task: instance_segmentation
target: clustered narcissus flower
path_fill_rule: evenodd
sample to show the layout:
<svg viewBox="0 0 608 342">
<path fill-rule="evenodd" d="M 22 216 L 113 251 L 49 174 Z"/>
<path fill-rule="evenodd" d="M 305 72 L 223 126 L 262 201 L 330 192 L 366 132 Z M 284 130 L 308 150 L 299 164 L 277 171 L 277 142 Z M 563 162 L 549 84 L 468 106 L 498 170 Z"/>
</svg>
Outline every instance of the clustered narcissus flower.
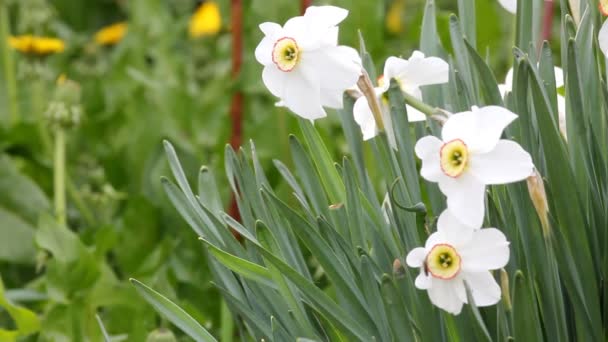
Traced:
<svg viewBox="0 0 608 342">
<path fill-rule="evenodd" d="M 513 141 L 501 139 L 502 131 L 518 116 L 505 108 L 494 106 L 479 108 L 473 107 L 471 111 L 452 114 L 442 127 L 442 139 L 432 136 L 425 136 L 418 141 L 415 147 L 415 153 L 422 161 L 421 176 L 429 181 L 438 183 L 440 190 L 446 195 L 448 210 L 465 224 L 474 227 L 480 227 L 484 218 L 486 185 L 505 184 L 523 180 L 533 174 L 534 166 L 531 157 L 520 145 Z"/>
<path fill-rule="evenodd" d="M 468 303 L 467 292 L 468 288 L 476 306 L 487 306 L 497 304 L 501 297 L 501 289 L 490 271 L 502 268 L 507 264 L 510 256 L 509 243 L 503 233 L 495 228 L 474 229 L 461 223 L 450 211 L 446 210 L 438 218 L 437 231 L 429 236 L 424 247 L 415 248 L 407 255 L 406 262 L 411 267 L 420 268 L 420 273 L 415 281 L 415 286 L 420 289 L 427 290 L 430 299 L 433 304 L 446 311 L 453 314 L 460 314 L 464 302 Z"/>
<path fill-rule="evenodd" d="M 489 106 L 451 115 L 443 124 L 442 139 L 432 136 L 422 137 L 415 146 L 416 155 L 422 159 L 421 176 L 429 181 L 439 183 L 439 188 L 447 197 L 447 209 L 439 216 L 437 232 L 430 235 L 424 247 L 412 250 L 405 259 L 410 267 L 419 267 L 421 271 L 415 282 L 416 287 L 427 290 L 433 304 L 453 314 L 459 314 L 464 303 L 468 303 L 467 288 L 476 306 L 494 305 L 501 299 L 501 290 L 490 271 L 504 267 L 509 261 L 509 243 L 504 234 L 495 228 L 481 228 L 484 216 L 486 185 L 510 183 L 526 179 L 534 173 L 534 166 L 530 155 L 513 141 L 501 139 L 502 131 L 518 116 L 505 108 Z M 360 78 L 365 81 L 367 76 L 362 72 L 361 59 L 353 48 L 337 45 L 338 25 L 349 14 L 346 10 L 332 6 L 308 7 L 305 15 L 289 19 L 284 26 L 273 23 L 264 23 L 259 26 L 265 36 L 256 49 L 255 57 L 263 66 L 263 81 L 270 91 L 280 99 L 280 103 L 301 117 L 312 120 L 327 116 L 324 107 L 341 108 L 344 91 L 351 90 Z M 386 131 L 392 146 L 396 143 L 385 95 L 393 78 L 404 92 L 420 100 L 422 86 L 449 82 L 449 64 L 436 57 L 426 57 L 416 50 L 409 60 L 391 57 L 386 61 L 383 78 L 372 92 L 370 82 L 361 82 L 369 93 L 359 97 L 353 108 L 354 120 L 360 125 L 365 141 L 377 135 L 380 126 Z M 426 120 L 425 114 L 407 105 L 409 122 Z M 390 203 L 382 206 L 386 218 Z M 375 116 L 370 108 L 378 108 L 381 113 Z M 377 102 L 371 106 L 368 102 L 374 99 L 375 94 Z"/>
<path fill-rule="evenodd" d="M 393 57 L 389 57 L 385 63 L 384 72 L 383 76 L 378 80 L 379 86 L 374 89 L 382 111 L 382 121 L 390 143 L 393 148 L 396 148 L 396 144 L 390 114 L 390 109 L 388 103 L 387 92 L 389 88 L 391 79 L 395 79 L 400 86 L 402 91 L 422 100 L 422 95 L 420 87 L 428 85 L 447 83 L 449 79 L 449 67 L 448 63 L 441 59 L 436 57 L 427 57 L 421 52 L 415 50 L 409 60 Z M 353 111 L 355 120 L 361 128 L 364 140 L 370 139 L 378 135 L 379 129 L 366 97 L 362 96 L 355 103 Z M 426 115 L 411 106 L 407 106 L 408 122 L 426 121 Z"/>
<path fill-rule="evenodd" d="M 14 36 L 9 38 L 8 43 L 12 48 L 24 54 L 44 56 L 65 51 L 65 44 L 62 40 L 57 38 L 41 37 L 29 35 L 23 35 L 19 36 Z"/>
<path fill-rule="evenodd" d="M 280 99 L 280 103 L 301 117 L 312 120 L 327 116 L 324 107 L 342 109 L 344 91 L 356 83 L 361 73 L 361 60 L 357 51 L 352 48 L 338 45 L 338 24 L 344 20 L 348 14 L 347 10 L 332 6 L 312 6 L 307 8 L 305 15 L 292 18 L 286 22 L 284 26 L 270 22 L 262 23 L 259 27 L 265 36 L 255 50 L 256 60 L 264 66 L 262 77 L 264 83 L 271 93 Z"/>
</svg>

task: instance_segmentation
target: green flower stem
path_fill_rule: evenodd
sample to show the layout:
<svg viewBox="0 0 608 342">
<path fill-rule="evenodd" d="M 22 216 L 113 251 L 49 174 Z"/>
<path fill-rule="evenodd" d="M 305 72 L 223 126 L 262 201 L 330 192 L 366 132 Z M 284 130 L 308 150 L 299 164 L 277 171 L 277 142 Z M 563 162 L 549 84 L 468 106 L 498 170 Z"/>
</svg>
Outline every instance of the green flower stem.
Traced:
<svg viewBox="0 0 608 342">
<path fill-rule="evenodd" d="M 43 151 L 50 151 L 52 143 L 47 126 L 47 121 L 44 116 L 45 105 L 47 104 L 45 96 L 44 82 L 41 76 L 37 76 L 32 81 L 30 90 L 31 92 L 31 109 L 33 113 L 33 116 L 38 126 L 39 134 L 42 143 Z"/>
<path fill-rule="evenodd" d="M 7 92 L 11 123 L 14 125 L 20 122 L 20 116 L 18 102 L 17 87 L 15 73 L 15 64 L 13 58 L 13 54 L 9 47 L 8 43 L 10 26 L 9 21 L 8 8 L 4 0 L 0 0 L 0 51 L 4 65 L 4 77 L 7 87 Z"/>
<path fill-rule="evenodd" d="M 444 113 L 441 109 L 430 106 L 413 96 L 407 93 L 403 92 L 403 95 L 405 100 L 407 104 L 423 113 L 428 116 L 434 116 L 440 114 L 444 114 Z"/>
<path fill-rule="evenodd" d="M 55 212 L 58 223 L 65 225 L 66 223 L 66 184 L 65 180 L 66 176 L 65 168 L 66 164 L 65 161 L 66 149 L 65 132 L 62 127 L 57 127 L 55 131 L 54 152 L 54 200 Z"/>
</svg>

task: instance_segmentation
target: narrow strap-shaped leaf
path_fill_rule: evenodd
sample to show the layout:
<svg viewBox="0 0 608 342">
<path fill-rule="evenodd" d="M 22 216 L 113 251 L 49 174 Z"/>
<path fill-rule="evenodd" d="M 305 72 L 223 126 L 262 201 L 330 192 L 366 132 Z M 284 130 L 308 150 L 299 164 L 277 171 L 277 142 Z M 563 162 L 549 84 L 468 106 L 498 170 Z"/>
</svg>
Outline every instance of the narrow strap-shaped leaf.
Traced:
<svg viewBox="0 0 608 342">
<path fill-rule="evenodd" d="M 189 314 L 167 298 L 140 282 L 134 279 L 130 279 L 130 281 L 135 287 L 138 293 L 162 315 L 193 339 L 198 342 L 217 342 L 217 340 L 203 327 L 193 318 Z"/>
</svg>

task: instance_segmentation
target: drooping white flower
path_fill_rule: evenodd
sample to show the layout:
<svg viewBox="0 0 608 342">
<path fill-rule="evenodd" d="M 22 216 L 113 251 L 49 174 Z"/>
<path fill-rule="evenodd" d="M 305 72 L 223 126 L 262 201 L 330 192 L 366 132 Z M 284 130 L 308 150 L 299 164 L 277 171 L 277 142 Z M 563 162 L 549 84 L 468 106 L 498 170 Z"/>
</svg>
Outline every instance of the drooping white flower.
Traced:
<svg viewBox="0 0 608 342">
<path fill-rule="evenodd" d="M 422 159 L 421 176 L 429 181 L 438 183 L 440 189 L 447 198 L 448 209 L 465 224 L 475 227 L 481 226 L 484 215 L 485 185 L 504 184 L 524 180 L 533 173 L 534 166 L 531 157 L 520 145 L 513 141 L 500 139 L 504 128 L 517 118 L 517 115 L 502 107 L 489 106 L 481 108 L 473 107 L 472 111 L 463 112 L 452 115 L 445 123 L 442 129 L 442 139 L 432 136 L 425 136 L 416 143 L 415 150 L 417 156 Z"/>
<path fill-rule="evenodd" d="M 312 6 L 307 8 L 305 15 L 292 18 L 283 25 L 267 22 L 259 26 L 265 36 L 256 48 L 255 54 L 257 61 L 263 65 L 263 82 L 273 95 L 280 99 L 280 104 L 285 106 L 301 117 L 312 120 L 327 116 L 323 107 L 342 108 L 343 91 L 357 82 L 361 72 L 361 61 L 357 51 L 349 47 L 337 45 L 338 31 L 338 24 L 346 18 L 348 10 L 333 6 Z"/>
<path fill-rule="evenodd" d="M 558 93 L 557 96 L 557 100 L 559 128 L 565 139 L 567 137 L 566 114 L 566 100 L 564 96 Z M 505 78 L 505 83 L 498 85 L 499 90 L 504 99 L 507 93 L 512 91 L 513 77 L 513 67 L 508 72 Z M 554 66 L 554 70 L 555 84 L 557 90 L 565 85 L 564 78 L 564 74 L 563 69 Z"/>
<path fill-rule="evenodd" d="M 511 13 L 515 14 L 517 10 L 517 0 L 498 0 L 502 7 Z"/>
<path fill-rule="evenodd" d="M 424 247 L 415 248 L 407 255 L 406 262 L 411 267 L 420 268 L 420 273 L 415 281 L 415 287 L 427 291 L 430 299 L 433 304 L 446 311 L 453 314 L 459 314 L 464 303 L 468 303 L 465 282 L 468 286 L 475 304 L 480 307 L 493 305 L 499 302 L 501 295 L 501 290 L 490 270 L 500 269 L 507 264 L 510 256 L 509 243 L 504 235 L 500 230 L 493 228 L 474 229 L 464 225 L 447 210 L 440 215 L 438 222 L 438 231 L 429 236 Z"/>
<path fill-rule="evenodd" d="M 442 59 L 435 57 L 426 57 L 421 51 L 414 51 L 411 57 L 407 60 L 395 57 L 389 57 L 385 63 L 384 74 L 378 80 L 379 86 L 374 89 L 381 108 L 382 114 L 382 119 L 390 144 L 394 149 L 396 146 L 395 137 L 393 132 L 387 93 L 390 86 L 390 80 L 394 78 L 399 84 L 403 92 L 407 93 L 419 99 L 423 99 L 420 87 L 428 85 L 447 83 L 449 79 L 449 65 Z M 368 140 L 376 136 L 380 132 L 366 97 L 360 97 L 355 104 L 353 110 L 355 120 L 361 128 L 364 140 Z M 408 105 L 407 107 L 408 119 L 410 122 L 425 121 L 427 115 Z"/>
</svg>

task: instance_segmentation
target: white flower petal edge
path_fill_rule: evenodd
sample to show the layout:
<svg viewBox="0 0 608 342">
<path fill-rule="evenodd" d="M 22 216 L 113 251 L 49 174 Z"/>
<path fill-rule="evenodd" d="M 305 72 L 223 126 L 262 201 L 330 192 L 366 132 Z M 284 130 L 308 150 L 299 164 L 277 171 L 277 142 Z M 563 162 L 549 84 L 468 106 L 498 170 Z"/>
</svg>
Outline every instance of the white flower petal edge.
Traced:
<svg viewBox="0 0 608 342">
<path fill-rule="evenodd" d="M 502 232 L 494 228 L 484 228 L 476 230 L 461 223 L 448 211 L 444 211 L 439 217 L 438 226 L 438 231 L 429 236 L 424 247 L 415 248 L 406 256 L 406 263 L 412 268 L 420 268 L 420 272 L 415 281 L 415 286 L 420 289 L 428 291 L 429 298 L 434 305 L 448 312 L 456 315 L 461 312 L 463 304 L 469 303 L 466 293 L 465 281 L 470 290 L 473 300 L 477 306 L 489 306 L 498 303 L 501 297 L 501 290 L 490 271 L 502 268 L 508 263 L 510 255 L 509 243 Z"/>
<path fill-rule="evenodd" d="M 515 14 L 517 10 L 517 0 L 499 0 L 499 2 L 503 8 L 510 12 L 510 13 Z"/>
<path fill-rule="evenodd" d="M 341 108 L 343 92 L 357 81 L 361 73 L 361 61 L 357 51 L 349 47 L 337 45 L 338 24 L 346 18 L 348 11 L 334 6 L 310 6 L 304 15 L 289 19 L 284 26 L 273 23 L 262 23 L 259 27 L 265 36 L 255 50 L 256 60 L 264 66 L 262 77 L 264 83 L 271 93 L 279 98 L 280 103 L 301 117 L 312 120 L 327 116 L 324 107 Z"/>
<path fill-rule="evenodd" d="M 605 20 L 598 34 L 598 38 L 599 44 L 601 50 L 608 59 L 608 20 Z"/>
<path fill-rule="evenodd" d="M 534 166 L 530 155 L 515 142 L 500 139 L 504 128 L 517 118 L 517 115 L 502 107 L 489 106 L 481 108 L 473 108 L 472 111 L 454 114 L 446 122 L 442 130 L 442 139 L 432 136 L 423 137 L 416 143 L 415 153 L 422 161 L 421 176 L 428 181 L 438 183 L 440 189 L 447 198 L 447 209 L 464 224 L 474 227 L 481 227 L 485 210 L 485 185 L 505 184 L 524 180 L 533 173 Z"/>
<path fill-rule="evenodd" d="M 447 83 L 449 79 L 449 64 L 441 59 L 436 57 L 426 57 L 421 51 L 414 51 L 408 60 L 396 57 L 390 57 L 385 61 L 384 73 L 381 79 L 379 86 L 375 88 L 376 96 L 381 107 L 384 125 L 389 140 L 392 147 L 396 149 L 396 140 L 392 128 L 392 124 L 386 94 L 390 86 L 390 80 L 394 78 L 399 84 L 402 90 L 415 97 L 422 100 L 422 93 L 420 87 L 428 85 Z M 377 126 L 372 112 L 366 99 L 362 97 L 357 100 L 353 111 L 355 120 L 361 128 L 365 141 L 374 137 L 380 132 Z M 426 115 L 411 106 L 407 105 L 408 122 L 426 121 Z"/>
</svg>

